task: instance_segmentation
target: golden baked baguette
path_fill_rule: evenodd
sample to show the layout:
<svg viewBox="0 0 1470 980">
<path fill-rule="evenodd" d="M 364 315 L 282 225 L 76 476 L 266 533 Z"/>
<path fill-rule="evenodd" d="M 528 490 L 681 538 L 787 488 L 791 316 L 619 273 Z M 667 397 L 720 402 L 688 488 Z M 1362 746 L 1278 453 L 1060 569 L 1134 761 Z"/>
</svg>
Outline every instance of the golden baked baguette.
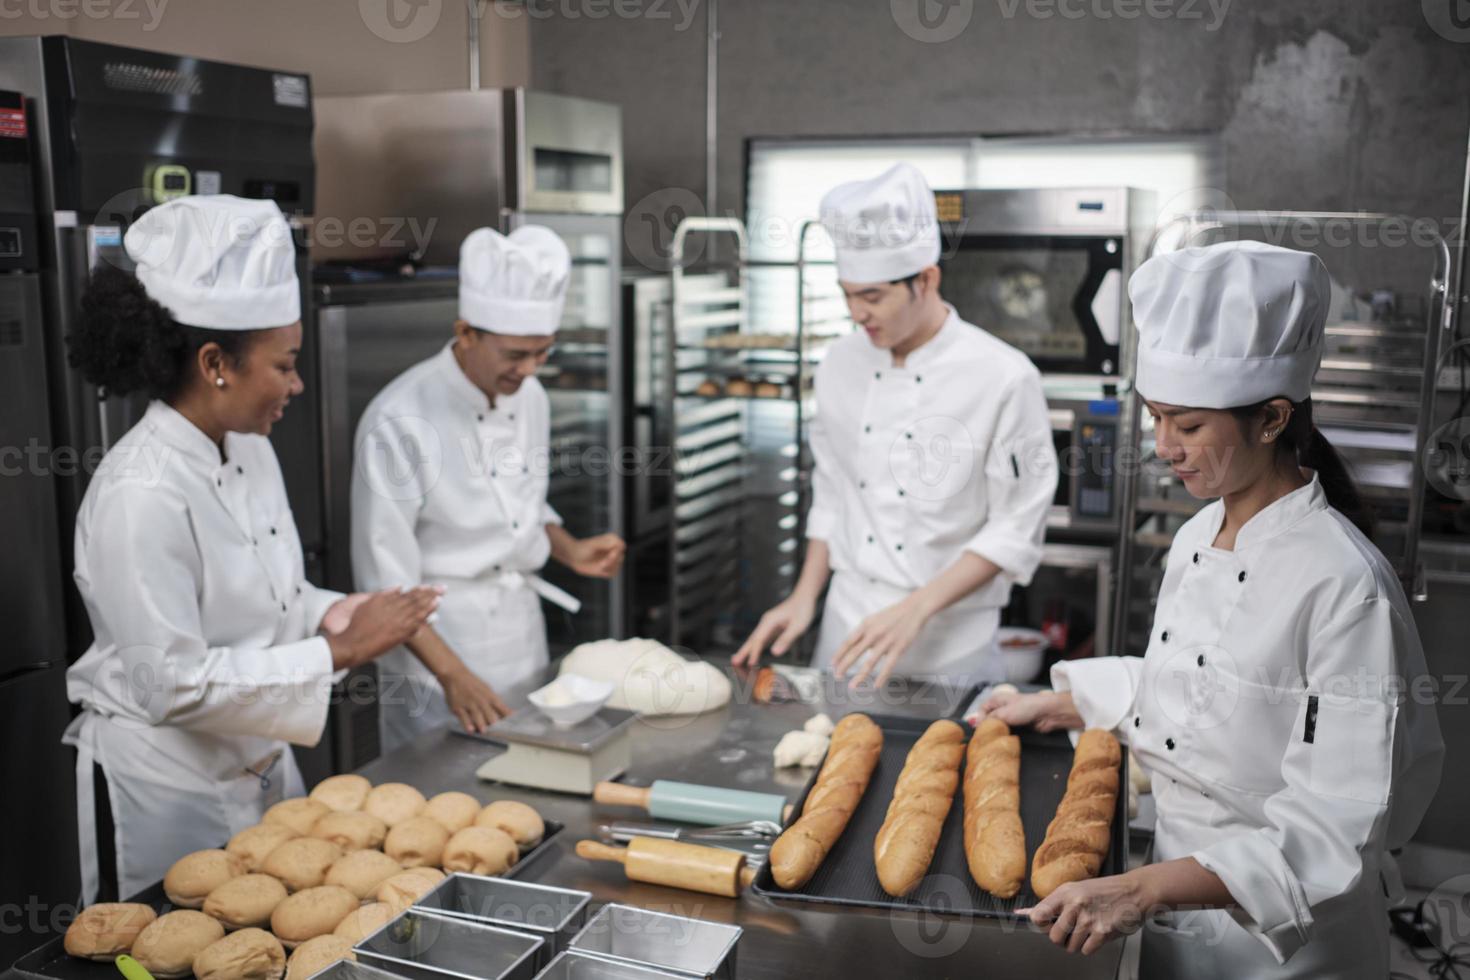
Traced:
<svg viewBox="0 0 1470 980">
<path fill-rule="evenodd" d="M 988 717 L 975 730 L 968 746 L 963 788 L 964 812 L 964 842 L 970 873 L 979 886 L 999 898 L 1008 899 L 1018 894 L 1025 879 L 1027 851 L 1020 811 L 1020 742 L 1005 723 Z"/>
<path fill-rule="evenodd" d="M 864 714 L 854 713 L 844 717 L 835 727 L 825 761 L 804 804 L 802 815 L 785 830 L 772 846 L 768 857 L 773 877 L 780 887 L 787 889 L 799 888 L 809 881 L 844 830 L 866 788 L 881 753 L 883 738 L 881 729 Z"/>
<path fill-rule="evenodd" d="M 1096 876 L 1107 853 L 1119 784 L 1121 748 L 1115 737 L 1102 729 L 1088 729 L 1079 739 L 1066 791 L 1043 841 L 1033 858 L 1031 877 L 1032 890 L 1043 899 L 1064 883 Z"/>
<path fill-rule="evenodd" d="M 962 727 L 950 720 L 935 721 L 911 748 L 897 782 L 885 821 L 874 840 L 874 859 L 880 884 L 891 896 L 902 897 L 912 892 L 927 872 L 939 840 L 944 822 L 959 782 L 959 765 L 965 753 L 965 735 Z"/>
</svg>

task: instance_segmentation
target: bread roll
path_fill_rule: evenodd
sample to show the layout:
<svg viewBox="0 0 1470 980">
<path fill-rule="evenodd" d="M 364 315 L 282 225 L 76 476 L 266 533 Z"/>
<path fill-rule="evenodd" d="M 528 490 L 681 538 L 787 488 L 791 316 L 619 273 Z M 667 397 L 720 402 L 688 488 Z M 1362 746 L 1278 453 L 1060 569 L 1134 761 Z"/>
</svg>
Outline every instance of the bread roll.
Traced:
<svg viewBox="0 0 1470 980">
<path fill-rule="evenodd" d="M 355 961 L 356 957 L 352 950 L 353 943 L 341 937 L 329 934 L 308 940 L 298 945 L 287 961 L 286 980 L 305 980 L 341 959 Z"/>
<path fill-rule="evenodd" d="M 266 810 L 262 820 L 263 823 L 285 826 L 301 836 L 308 835 L 317 821 L 331 811 L 326 805 L 306 797 L 299 797 L 281 801 Z"/>
<path fill-rule="evenodd" d="M 488 876 L 502 875 L 512 867 L 519 858 L 519 850 L 514 840 L 510 835 L 495 827 L 470 827 L 457 832 L 448 842 L 443 853 L 443 867 L 448 872 L 464 872 Z"/>
<path fill-rule="evenodd" d="M 965 752 L 965 731 L 953 721 L 941 720 L 933 723 L 911 748 L 898 779 L 885 821 L 874 840 L 874 859 L 880 884 L 891 896 L 904 897 L 911 893 L 927 873 L 959 781 L 959 766 Z"/>
<path fill-rule="evenodd" d="M 191 975 L 196 957 L 201 951 L 226 935 L 223 926 L 214 919 L 200 911 L 190 910 L 177 910 L 161 916 L 142 930 L 133 943 L 130 955 L 158 980 L 175 980 Z"/>
<path fill-rule="evenodd" d="M 354 894 L 338 886 L 320 886 L 306 889 L 291 895 L 276 908 L 271 917 L 271 929 L 287 948 L 315 937 L 331 933 L 347 916 L 360 907 L 360 901 Z"/>
<path fill-rule="evenodd" d="M 770 382 L 758 382 L 754 388 L 754 396 L 760 398 L 780 398 L 783 392 L 780 385 Z"/>
<path fill-rule="evenodd" d="M 418 816 L 399 823 L 389 831 L 384 843 L 384 852 L 406 868 L 423 867 L 438 867 L 442 861 L 443 850 L 449 839 L 449 833 L 442 825 L 428 817 Z"/>
<path fill-rule="evenodd" d="M 443 873 L 436 869 L 420 867 L 403 871 L 389 878 L 380 885 L 376 893 L 378 901 L 386 903 L 400 909 L 408 907 L 430 891 L 445 877 Z"/>
<path fill-rule="evenodd" d="M 533 847 L 541 841 L 545 832 L 545 823 L 535 809 L 526 804 L 511 800 L 499 800 L 487 805 L 475 819 L 475 826 L 499 829 L 509 835 L 520 849 L 525 850 Z"/>
<path fill-rule="evenodd" d="M 197 909 L 202 906 L 207 895 L 227 881 L 246 872 L 243 861 L 223 850 L 212 849 L 193 852 L 181 858 L 170 867 L 163 880 L 164 891 L 173 904 L 182 908 Z"/>
<path fill-rule="evenodd" d="M 321 781 L 309 794 L 309 798 L 326 806 L 334 812 L 347 812 L 360 811 L 372 787 L 370 781 L 360 775 L 345 774 L 329 777 Z"/>
<path fill-rule="evenodd" d="M 64 949 L 68 955 L 111 963 L 117 955 L 128 952 L 139 934 L 158 917 L 156 913 L 149 905 L 134 903 L 99 903 L 82 910 L 67 928 L 64 939 Z"/>
<path fill-rule="evenodd" d="M 706 397 L 717 397 L 721 395 L 722 391 L 721 385 L 713 379 L 707 379 L 698 386 L 695 391 L 695 396 Z"/>
<path fill-rule="evenodd" d="M 439 794 L 429 800 L 422 814 L 441 824 L 451 835 L 472 825 L 482 809 L 481 803 L 474 797 L 466 793 L 450 791 Z"/>
<path fill-rule="evenodd" d="M 808 882 L 846 827 L 867 786 L 881 753 L 883 738 L 881 729 L 865 715 L 854 713 L 844 717 L 833 730 L 825 761 L 804 804 L 801 816 L 785 830 L 771 847 L 769 861 L 774 881 L 785 890 L 799 888 Z"/>
<path fill-rule="evenodd" d="M 286 841 L 302 835 L 284 825 L 262 823 L 241 831 L 232 837 L 225 850 L 240 859 L 246 872 L 258 872 L 267 856 L 277 847 Z"/>
<path fill-rule="evenodd" d="M 334 811 L 323 816 L 313 827 L 310 836 L 330 841 L 339 846 L 344 852 L 380 848 L 387 834 L 387 826 L 378 818 L 367 813 L 352 811 Z"/>
<path fill-rule="evenodd" d="M 979 724 L 971 738 L 967 752 L 963 791 L 964 809 L 964 845 L 971 875 L 979 886 L 999 898 L 1011 899 L 1020 891 L 1025 879 L 1027 854 L 1020 810 L 1020 741 L 1003 721 L 988 717 Z"/>
<path fill-rule="evenodd" d="M 331 866 L 324 879 L 324 884 L 341 886 L 354 893 L 361 901 L 370 898 L 384 881 L 403 870 L 400 864 L 382 852 L 373 850 L 361 850 L 346 854 Z"/>
<path fill-rule="evenodd" d="M 1062 884 L 1096 876 L 1107 853 L 1119 784 L 1119 768 L 1122 756 L 1118 740 L 1104 729 L 1088 729 L 1079 739 L 1065 794 L 1032 861 L 1031 886 L 1038 897 L 1044 898 Z"/>
<path fill-rule="evenodd" d="M 390 829 L 400 823 L 420 814 L 427 805 L 427 800 L 417 789 L 402 783 L 388 783 L 377 786 L 369 792 L 363 806 L 364 811 L 381 819 Z"/>
<path fill-rule="evenodd" d="M 377 902 L 364 905 L 352 912 L 337 925 L 333 932 L 335 936 L 349 940 L 355 945 L 361 942 L 370 935 L 376 932 L 399 914 L 402 910 L 387 903 Z"/>
<path fill-rule="evenodd" d="M 318 838 L 302 837 L 287 841 L 271 852 L 262 865 L 263 872 L 280 880 L 291 893 L 318 886 L 324 883 L 326 873 L 335 862 L 343 856 L 342 850 L 335 844 Z"/>
<path fill-rule="evenodd" d="M 725 387 L 725 395 L 733 397 L 748 397 L 752 396 L 754 389 L 753 385 L 747 380 L 740 378 L 735 378 L 728 381 Z"/>
<path fill-rule="evenodd" d="M 203 911 L 220 922 L 228 931 L 255 927 L 263 928 L 268 926 L 272 912 L 287 896 L 287 888 L 275 878 L 264 874 L 252 873 L 233 878 L 218 887 L 207 896 L 203 904 Z"/>
<path fill-rule="evenodd" d="M 201 951 L 194 961 L 194 973 L 198 980 L 282 980 L 286 969 L 286 956 L 282 946 L 275 936 L 259 928 L 246 928 L 218 940 Z"/>
</svg>

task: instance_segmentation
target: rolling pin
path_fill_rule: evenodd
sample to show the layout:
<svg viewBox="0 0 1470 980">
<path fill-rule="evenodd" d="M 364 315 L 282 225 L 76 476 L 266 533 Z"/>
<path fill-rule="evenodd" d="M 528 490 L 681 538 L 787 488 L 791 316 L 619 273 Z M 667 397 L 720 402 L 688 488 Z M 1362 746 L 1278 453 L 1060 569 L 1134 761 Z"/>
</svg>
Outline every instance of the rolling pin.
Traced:
<svg viewBox="0 0 1470 980">
<path fill-rule="evenodd" d="M 746 864 L 745 855 L 733 851 L 656 838 L 635 837 L 624 847 L 615 847 L 591 840 L 580 840 L 575 847 L 577 855 L 590 861 L 610 861 L 622 863 L 630 880 L 735 898 L 755 877 L 756 869 Z"/>
<path fill-rule="evenodd" d="M 656 818 L 715 826 L 753 820 L 765 820 L 783 824 L 793 807 L 779 795 L 661 780 L 656 780 L 650 787 L 640 787 L 606 781 L 600 782 L 594 787 L 593 798 L 597 803 L 642 808 Z"/>
</svg>

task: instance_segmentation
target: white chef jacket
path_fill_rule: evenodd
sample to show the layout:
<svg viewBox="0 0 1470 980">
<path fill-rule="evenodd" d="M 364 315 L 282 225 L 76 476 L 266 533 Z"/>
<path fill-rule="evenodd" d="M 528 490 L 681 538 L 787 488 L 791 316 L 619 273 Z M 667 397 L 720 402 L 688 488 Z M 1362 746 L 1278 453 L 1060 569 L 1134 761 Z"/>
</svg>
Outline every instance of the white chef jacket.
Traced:
<svg viewBox="0 0 1470 980">
<path fill-rule="evenodd" d="M 1190 928 L 1146 930 L 1144 959 L 1158 974 L 1239 977 L 1384 977 L 1388 969 L 1384 851 L 1404 845 L 1418 826 L 1437 788 L 1444 749 L 1431 699 L 1422 697 L 1428 673 L 1408 602 L 1388 561 L 1343 515 L 1330 507 L 1314 473 L 1311 483 L 1269 504 L 1239 530 L 1233 551 L 1212 547 L 1225 515 L 1222 501 L 1214 501 L 1183 526 L 1172 543 L 1146 656 L 1062 662 L 1051 671 L 1055 688 L 1070 691 L 1086 725 L 1113 730 L 1152 773 L 1158 813 L 1155 848 L 1158 861 L 1191 856 L 1222 879 L 1240 908 L 1190 913 Z"/>
<path fill-rule="evenodd" d="M 829 656 L 859 621 L 931 581 L 968 550 L 989 560 L 1002 569 L 992 581 L 933 618 L 899 664 L 900 672 L 948 671 L 961 661 L 973 663 L 988 647 L 1013 583 L 1027 584 L 1041 561 L 1046 516 L 1055 493 L 1059 471 L 1039 372 L 1024 354 L 964 320 L 952 309 L 937 334 L 895 367 L 891 352 L 875 347 L 861 331 L 841 338 L 830 347 L 814 376 L 817 409 L 809 434 L 815 465 L 806 536 L 827 542 L 834 575 L 818 647 L 818 662 Z"/>
</svg>

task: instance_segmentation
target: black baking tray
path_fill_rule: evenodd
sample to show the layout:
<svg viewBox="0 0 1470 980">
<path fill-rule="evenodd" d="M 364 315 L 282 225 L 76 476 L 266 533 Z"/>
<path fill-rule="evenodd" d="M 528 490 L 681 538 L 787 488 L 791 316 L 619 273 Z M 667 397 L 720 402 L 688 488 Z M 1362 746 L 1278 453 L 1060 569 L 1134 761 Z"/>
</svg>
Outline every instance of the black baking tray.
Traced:
<svg viewBox="0 0 1470 980">
<path fill-rule="evenodd" d="M 64 934 L 56 934 L 44 943 L 16 961 L 13 967 L 19 975 L 40 980 L 117 980 L 121 975 L 114 964 L 73 958 L 64 952 Z M 530 864 L 547 852 L 554 838 L 564 830 L 564 823 L 545 819 L 545 833 L 540 843 L 523 854 L 504 877 L 515 878 L 523 874 Z M 126 901 L 150 905 L 160 914 L 174 910 L 160 881 Z"/>
<path fill-rule="evenodd" d="M 1027 879 L 1018 895 L 1004 901 L 981 889 L 971 878 L 963 845 L 963 791 L 957 789 L 928 873 L 911 895 L 896 899 L 883 890 L 876 875 L 872 844 L 881 826 L 908 752 L 933 721 L 880 715 L 869 715 L 885 733 L 881 756 L 864 794 L 845 829 L 813 877 L 802 888 L 788 891 L 775 884 L 767 861 L 752 884 L 753 892 L 772 899 L 831 905 L 914 910 L 969 917 L 1014 918 L 1016 909 L 1029 907 L 1039 901 L 1029 885 L 1030 862 L 1064 794 L 1074 755 L 1070 739 L 1064 732 L 1040 733 L 1027 729 L 1016 730 L 1022 742 L 1021 813 L 1027 845 Z M 1110 875 L 1125 872 L 1128 855 L 1127 762 L 1125 753 L 1120 772 L 1120 790 L 1111 828 L 1111 842 L 1099 875 Z M 817 778 L 813 772 L 787 824 L 796 821 Z M 973 729 L 959 721 L 968 738 Z"/>
</svg>

